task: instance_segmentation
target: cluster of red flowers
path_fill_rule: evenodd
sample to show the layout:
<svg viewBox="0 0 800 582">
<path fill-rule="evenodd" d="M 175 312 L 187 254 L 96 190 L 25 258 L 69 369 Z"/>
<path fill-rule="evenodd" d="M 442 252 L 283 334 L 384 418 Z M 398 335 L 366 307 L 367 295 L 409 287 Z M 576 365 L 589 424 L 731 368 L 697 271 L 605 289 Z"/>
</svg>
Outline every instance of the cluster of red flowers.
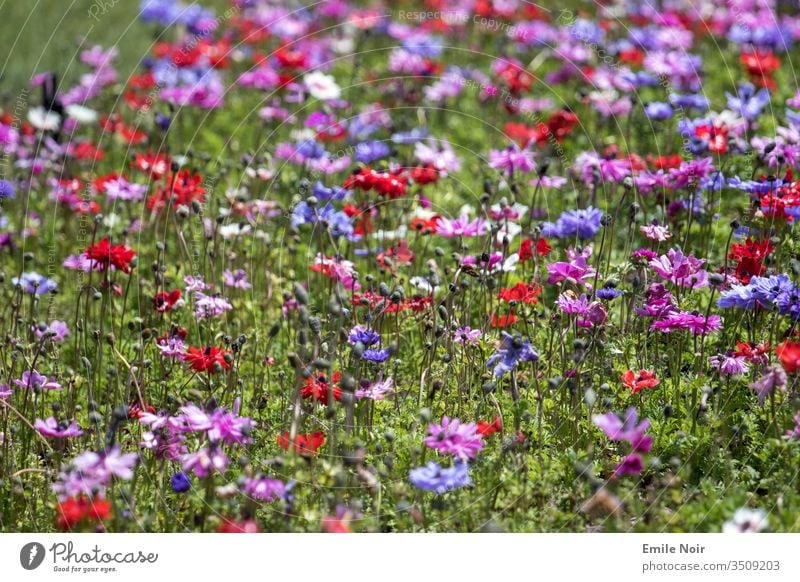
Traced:
<svg viewBox="0 0 800 582">
<path fill-rule="evenodd" d="M 430 307 L 432 300 L 431 296 L 415 296 L 403 299 L 396 303 L 373 292 L 368 291 L 363 293 L 353 293 L 353 304 L 357 306 L 364 300 L 368 302 L 370 308 L 372 309 L 382 302 L 386 302 L 382 310 L 386 313 L 390 313 L 401 312 L 409 309 L 415 312 L 420 312 Z"/>
<path fill-rule="evenodd" d="M 540 122 L 531 127 L 521 123 L 511 122 L 507 123 L 504 130 L 507 135 L 521 146 L 525 147 L 532 143 L 546 144 L 553 140 L 559 142 L 572 132 L 578 121 L 577 116 L 571 111 L 563 109 L 550 115 L 547 121 Z"/>
<path fill-rule="evenodd" d="M 340 401 L 342 396 L 342 390 L 338 384 L 341 377 L 339 371 L 335 371 L 332 376 L 332 385 L 328 381 L 324 374 L 313 375 L 308 377 L 305 383 L 301 388 L 301 394 L 304 399 L 314 399 L 325 405 L 329 404 L 329 393 L 332 392 L 335 401 Z"/>
<path fill-rule="evenodd" d="M 56 510 L 56 518 L 55 523 L 57 528 L 64 531 L 71 531 L 80 525 L 88 525 L 101 523 L 111 517 L 111 504 L 106 500 L 97 496 L 91 499 L 84 496 L 70 497 L 65 501 L 58 503 Z"/>
<path fill-rule="evenodd" d="M 153 195 L 148 198 L 147 205 L 148 209 L 156 211 L 162 210 L 172 203 L 174 209 L 180 206 L 188 206 L 195 202 L 204 203 L 206 191 L 202 184 L 204 178 L 198 173 L 192 174 L 186 168 L 174 174 L 170 174 L 166 180 L 167 185 L 159 187 Z"/>
<path fill-rule="evenodd" d="M 534 242 L 530 239 L 523 240 L 518 253 L 520 262 L 524 262 L 530 260 L 534 257 L 534 253 L 539 256 L 545 256 L 552 250 L 550 246 L 544 238 L 538 238 L 534 247 Z"/>
<path fill-rule="evenodd" d="M 93 267 L 97 265 L 102 265 L 103 269 L 108 269 L 111 265 L 127 274 L 131 272 L 131 263 L 137 252 L 128 248 L 124 245 L 112 245 L 107 237 L 97 243 L 88 247 L 84 252 L 84 256 L 92 261 Z"/>
<path fill-rule="evenodd" d="M 732 244 L 728 257 L 736 261 L 735 275 L 738 280 L 745 284 L 749 283 L 751 276 L 762 276 L 768 268 L 762 263 L 774 248 L 768 240 L 758 241 L 749 238 L 743 243 L 738 243 Z"/>
<path fill-rule="evenodd" d="M 127 143 L 134 145 L 141 144 L 147 141 L 147 133 L 132 127 L 126 124 L 117 113 L 111 115 L 100 119 L 100 127 L 106 132 L 114 134 L 118 136 Z"/>
<path fill-rule="evenodd" d="M 405 195 L 408 182 L 408 176 L 403 170 L 391 171 L 377 171 L 369 167 L 364 167 L 356 171 L 344 181 L 343 186 L 348 189 L 356 189 L 364 191 L 375 191 L 380 195 L 394 199 Z"/>
<path fill-rule="evenodd" d="M 191 369 L 198 372 L 207 372 L 212 374 L 217 372 L 216 363 L 222 368 L 226 370 L 230 369 L 230 364 L 226 358 L 232 352 L 213 346 L 205 347 L 189 347 L 186 354 L 184 356 L 184 360 L 190 363 Z"/>
</svg>

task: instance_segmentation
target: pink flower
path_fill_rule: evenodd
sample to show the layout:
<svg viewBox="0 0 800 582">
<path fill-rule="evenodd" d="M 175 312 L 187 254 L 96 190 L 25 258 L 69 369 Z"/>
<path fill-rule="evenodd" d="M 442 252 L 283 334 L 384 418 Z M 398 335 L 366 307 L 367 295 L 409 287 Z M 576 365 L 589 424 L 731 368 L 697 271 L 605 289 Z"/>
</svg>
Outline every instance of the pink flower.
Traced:
<svg viewBox="0 0 800 582">
<path fill-rule="evenodd" d="M 437 225 L 437 234 L 446 238 L 482 236 L 488 232 L 488 227 L 485 220 L 479 217 L 470 222 L 466 214 L 462 214 L 458 219 L 448 219 L 444 218 L 440 219 Z"/>
<path fill-rule="evenodd" d="M 640 231 L 648 238 L 659 242 L 663 242 L 672 237 L 672 235 L 669 231 L 668 227 L 653 223 L 645 226 L 640 226 Z"/>
<path fill-rule="evenodd" d="M 423 441 L 428 447 L 454 456 L 463 461 L 474 458 L 484 447 L 484 443 L 475 423 L 463 423 L 457 419 L 451 419 L 445 415 L 440 424 L 429 424 L 429 436 Z"/>
<path fill-rule="evenodd" d="M 705 263 L 705 259 L 698 259 L 692 256 L 686 256 L 678 247 L 668 250 L 667 254 L 650 261 L 649 266 L 655 270 L 662 278 L 666 279 L 679 286 L 688 287 L 695 289 L 708 286 L 708 273 L 700 267 Z"/>
</svg>

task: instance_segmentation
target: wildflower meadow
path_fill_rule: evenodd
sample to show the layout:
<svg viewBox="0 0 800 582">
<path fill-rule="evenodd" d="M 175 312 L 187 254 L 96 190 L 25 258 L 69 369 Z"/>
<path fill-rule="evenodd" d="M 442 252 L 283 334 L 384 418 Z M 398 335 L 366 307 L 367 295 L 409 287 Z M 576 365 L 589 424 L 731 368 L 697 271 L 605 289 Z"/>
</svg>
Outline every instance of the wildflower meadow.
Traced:
<svg viewBox="0 0 800 582">
<path fill-rule="evenodd" d="M 632 0 L 533 2 L 520 0 L 322 1 L 266 0 L 78 2 L 79 9 L 51 0 L 48 30 L 31 35 L 26 3 L 0 6 L 5 55 L 0 78 L 0 532 L 800 532 L 800 231 L 800 94 L 794 63 L 800 55 L 800 7 L 784 0 Z"/>
</svg>

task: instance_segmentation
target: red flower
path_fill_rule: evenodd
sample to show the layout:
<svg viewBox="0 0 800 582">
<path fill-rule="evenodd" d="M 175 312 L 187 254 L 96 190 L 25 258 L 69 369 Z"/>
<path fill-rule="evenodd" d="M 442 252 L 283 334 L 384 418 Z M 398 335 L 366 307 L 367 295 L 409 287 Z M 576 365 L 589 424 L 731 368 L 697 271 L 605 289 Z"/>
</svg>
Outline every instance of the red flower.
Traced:
<svg viewBox="0 0 800 582">
<path fill-rule="evenodd" d="M 226 360 L 225 356 L 231 352 L 214 346 L 208 346 L 203 348 L 189 347 L 187 352 L 183 358 L 190 363 L 192 369 L 198 372 L 203 372 L 216 373 L 217 371 L 215 364 L 219 364 L 223 370 L 230 369 L 230 365 Z"/>
<path fill-rule="evenodd" d="M 497 314 L 493 314 L 491 320 L 491 327 L 496 328 L 503 328 L 511 326 L 519 320 L 519 317 L 512 312 L 511 311 L 508 315 L 498 316 Z"/>
<path fill-rule="evenodd" d="M 497 298 L 508 302 L 513 301 L 529 304 L 534 304 L 538 303 L 538 295 L 542 292 L 542 287 L 534 283 L 526 284 L 521 282 L 512 287 L 501 289 Z"/>
<path fill-rule="evenodd" d="M 800 343 L 787 340 L 777 347 L 776 347 L 775 351 L 787 373 L 795 373 L 800 367 Z"/>
<path fill-rule="evenodd" d="M 70 531 L 80 524 L 85 521 L 92 522 L 101 522 L 111 518 L 111 505 L 108 501 L 97 496 L 92 499 L 82 496 L 72 497 L 63 502 L 58 503 L 56 508 L 57 514 L 55 523 L 58 528 L 65 531 Z"/>
<path fill-rule="evenodd" d="M 202 184 L 204 178 L 199 174 L 191 174 L 185 169 L 174 175 L 169 175 L 166 181 L 168 185 L 160 187 L 147 201 L 147 209 L 158 211 L 171 204 L 175 210 L 180 206 L 189 206 L 194 202 L 204 203 L 206 191 Z"/>
<path fill-rule="evenodd" d="M 427 235 L 436 232 L 438 223 L 441 218 L 439 215 L 435 215 L 429 219 L 419 218 L 413 219 L 410 224 L 411 229 L 421 234 Z"/>
<path fill-rule="evenodd" d="M 306 379 L 306 383 L 301 388 L 301 393 L 304 399 L 310 398 L 315 399 L 327 406 L 330 386 L 324 373 L 317 376 L 310 376 Z M 340 371 L 335 371 L 332 376 L 333 384 L 332 389 L 334 400 L 341 401 L 342 391 L 338 384 L 340 380 Z"/>
<path fill-rule="evenodd" d="M 155 154 L 150 151 L 145 154 L 136 154 L 135 160 L 131 163 L 131 167 L 143 173 L 149 174 L 154 179 L 158 179 L 170 172 L 171 160 L 167 155 L 159 153 Z"/>
<path fill-rule="evenodd" d="M 160 313 L 164 313 L 168 312 L 175 307 L 181 297 L 181 290 L 176 289 L 168 293 L 166 292 L 159 292 L 154 298 L 155 310 Z"/>
<path fill-rule="evenodd" d="M 84 251 L 85 256 L 96 263 L 102 264 L 106 270 L 111 266 L 121 270 L 126 273 L 130 273 L 131 267 L 130 263 L 136 254 L 136 251 L 129 249 L 123 245 L 111 245 L 108 238 L 104 238 L 96 244 L 91 246 Z"/>
<path fill-rule="evenodd" d="M 411 179 L 418 185 L 422 185 L 438 182 L 439 174 L 437 169 L 432 165 L 428 164 L 429 165 L 411 168 L 410 175 Z"/>
<path fill-rule="evenodd" d="M 296 435 L 291 447 L 291 450 L 302 455 L 314 455 L 317 451 L 326 441 L 324 433 L 319 431 L 313 433 Z M 280 447 L 288 451 L 290 448 L 289 432 L 287 431 L 278 436 L 277 441 Z"/>
<path fill-rule="evenodd" d="M 762 87 L 773 89 L 777 86 L 772 77 L 774 73 L 781 65 L 780 59 L 771 51 L 767 51 L 755 50 L 755 51 L 741 54 L 740 60 L 747 70 L 752 82 Z"/>
<path fill-rule="evenodd" d="M 477 424 L 477 431 L 480 435 L 484 436 L 489 436 L 497 432 L 502 431 L 503 427 L 502 421 L 500 416 L 497 416 L 492 422 L 480 421 Z"/>
<path fill-rule="evenodd" d="M 521 244 L 519 252 L 519 259 L 523 262 L 532 259 L 534 255 L 533 241 L 530 239 L 526 239 Z M 535 252 L 539 256 L 546 256 L 552 249 L 545 238 L 539 238 L 536 242 Z"/>
<path fill-rule="evenodd" d="M 623 384 L 631 389 L 633 394 L 640 392 L 643 388 L 652 388 L 656 386 L 660 383 L 660 380 L 656 377 L 654 372 L 646 370 L 640 370 L 637 374 L 633 370 L 629 370 L 621 376 Z"/>
<path fill-rule="evenodd" d="M 754 344 L 739 342 L 737 342 L 736 349 L 733 353 L 733 355 L 743 357 L 752 362 L 757 363 L 766 363 L 768 360 L 768 354 L 770 350 L 770 346 L 766 344 Z"/>
</svg>

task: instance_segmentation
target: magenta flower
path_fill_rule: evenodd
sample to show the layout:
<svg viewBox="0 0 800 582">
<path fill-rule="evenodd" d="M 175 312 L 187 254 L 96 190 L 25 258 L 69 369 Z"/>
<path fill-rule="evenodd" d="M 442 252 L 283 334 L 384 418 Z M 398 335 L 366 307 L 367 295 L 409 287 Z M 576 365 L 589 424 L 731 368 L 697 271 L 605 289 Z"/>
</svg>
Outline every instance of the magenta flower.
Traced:
<svg viewBox="0 0 800 582">
<path fill-rule="evenodd" d="M 746 374 L 750 368 L 749 364 L 746 358 L 742 356 L 737 356 L 730 354 L 721 354 L 709 357 L 709 363 L 711 367 L 717 369 L 722 376 L 733 376 Z"/>
<path fill-rule="evenodd" d="M 551 264 L 547 264 L 547 270 L 550 275 L 547 281 L 549 284 L 553 284 L 565 281 L 591 289 L 593 285 L 585 279 L 595 276 L 595 272 L 592 266 L 587 264 L 586 260 L 583 256 L 579 256 L 570 262 L 558 262 Z"/>
<path fill-rule="evenodd" d="M 430 424 L 428 428 L 429 435 L 424 441 L 425 445 L 438 451 L 450 454 L 462 461 L 474 458 L 485 446 L 482 437 L 477 431 L 477 425 L 473 423 L 463 423 L 457 419 L 451 419 L 445 415 L 440 424 Z"/>
<path fill-rule="evenodd" d="M 13 391 L 8 384 L 0 384 L 0 399 L 5 399 L 12 395 L 13 395 Z"/>
<path fill-rule="evenodd" d="M 703 335 L 714 332 L 722 328 L 722 323 L 719 315 L 711 315 L 707 317 L 698 313 L 690 312 L 673 312 L 668 314 L 662 319 L 653 322 L 650 329 L 654 331 L 669 332 L 683 330 L 691 331 L 695 335 Z"/>
<path fill-rule="evenodd" d="M 36 419 L 34 423 L 35 429 L 44 436 L 50 438 L 65 438 L 82 436 L 83 432 L 74 420 L 69 423 L 63 422 L 59 423 L 54 417 L 50 417 L 46 420 Z"/>
</svg>

